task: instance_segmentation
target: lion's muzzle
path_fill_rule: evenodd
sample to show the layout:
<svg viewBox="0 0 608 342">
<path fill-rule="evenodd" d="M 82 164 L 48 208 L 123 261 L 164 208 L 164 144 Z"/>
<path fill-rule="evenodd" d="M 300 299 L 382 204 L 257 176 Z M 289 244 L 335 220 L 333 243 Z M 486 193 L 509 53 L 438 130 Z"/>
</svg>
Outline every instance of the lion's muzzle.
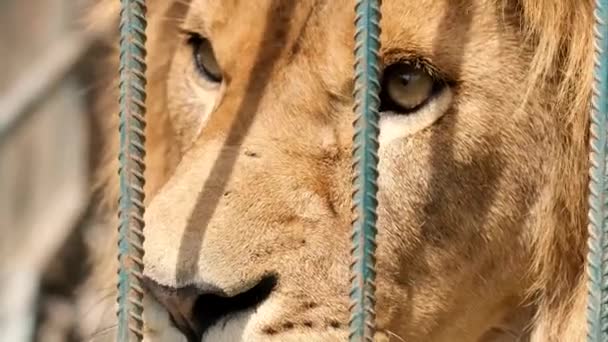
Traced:
<svg viewBox="0 0 608 342">
<path fill-rule="evenodd" d="M 271 275 L 263 278 L 254 286 L 233 296 L 228 296 L 221 291 L 204 291 L 194 286 L 175 288 L 162 285 L 147 277 L 144 278 L 143 284 L 147 292 L 155 298 L 169 313 L 174 324 L 187 338 L 189 342 L 200 342 L 206 331 L 220 320 L 245 310 L 255 308 L 268 298 L 275 287 L 278 279 Z"/>
</svg>

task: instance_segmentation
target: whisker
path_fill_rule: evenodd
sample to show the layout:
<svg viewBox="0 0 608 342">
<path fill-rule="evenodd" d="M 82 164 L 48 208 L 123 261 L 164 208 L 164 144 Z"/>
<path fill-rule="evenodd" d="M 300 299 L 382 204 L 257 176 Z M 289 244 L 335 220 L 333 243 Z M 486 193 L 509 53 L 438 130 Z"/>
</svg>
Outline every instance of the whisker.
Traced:
<svg viewBox="0 0 608 342">
<path fill-rule="evenodd" d="M 395 337 L 397 339 L 402 342 L 406 342 L 404 338 L 403 338 L 397 334 L 387 329 L 381 329 L 380 331 L 385 333 L 391 337 Z"/>
<path fill-rule="evenodd" d="M 87 341 L 92 342 L 97 338 L 107 334 L 108 333 L 116 329 L 117 328 L 117 324 L 113 324 L 113 325 L 98 330 L 92 334 L 91 335 L 88 339 Z"/>
<path fill-rule="evenodd" d="M 186 19 L 182 16 L 183 17 L 176 17 L 164 16 L 158 19 L 163 22 L 172 22 L 178 24 L 182 24 L 185 20 Z"/>
<path fill-rule="evenodd" d="M 116 295 L 115 294 L 114 292 L 110 292 L 102 296 L 92 304 L 91 305 L 83 314 L 83 316 L 86 316 L 90 314 L 98 305 L 112 297 Z"/>
<path fill-rule="evenodd" d="M 190 0 L 174 0 L 175 5 L 176 4 L 183 5 L 187 7 L 189 7 L 191 2 Z"/>
</svg>

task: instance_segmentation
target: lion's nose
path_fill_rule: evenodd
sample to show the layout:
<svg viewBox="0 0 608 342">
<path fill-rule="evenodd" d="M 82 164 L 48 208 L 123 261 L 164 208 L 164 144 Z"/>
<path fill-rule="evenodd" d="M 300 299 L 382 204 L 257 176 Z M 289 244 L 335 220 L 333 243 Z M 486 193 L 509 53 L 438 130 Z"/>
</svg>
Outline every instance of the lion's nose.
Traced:
<svg viewBox="0 0 608 342">
<path fill-rule="evenodd" d="M 143 277 L 143 285 L 148 294 L 152 295 L 159 303 L 167 309 L 175 325 L 187 338 L 191 342 L 200 342 L 206 330 L 223 318 L 228 318 L 230 315 L 256 307 L 269 297 L 277 282 L 276 276 L 272 275 L 263 278 L 254 286 L 236 295 L 230 297 L 219 291 L 200 290 L 195 286 L 176 288 L 161 285 L 147 277 Z"/>
</svg>

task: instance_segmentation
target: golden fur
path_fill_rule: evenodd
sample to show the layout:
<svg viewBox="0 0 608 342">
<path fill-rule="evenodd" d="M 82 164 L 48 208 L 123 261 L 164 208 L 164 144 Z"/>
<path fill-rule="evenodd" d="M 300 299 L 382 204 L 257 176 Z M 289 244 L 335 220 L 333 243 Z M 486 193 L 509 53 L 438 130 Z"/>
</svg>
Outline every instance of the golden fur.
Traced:
<svg viewBox="0 0 608 342">
<path fill-rule="evenodd" d="M 583 341 L 585 334 L 585 280 L 588 111 L 592 73 L 592 0 L 476 0 L 383 1 L 383 52 L 386 63 L 412 55 L 422 56 L 453 81 L 451 103 L 440 120 L 410 136 L 401 137 L 381 146 L 378 271 L 378 308 L 379 340 L 410 341 Z M 280 1 L 198 0 L 148 1 L 150 6 L 148 96 L 146 274 L 157 283 L 171 287 L 214 285 L 229 294 L 237 294 L 269 274 L 278 275 L 277 287 L 256 313 L 246 312 L 224 323 L 224 329 L 211 329 L 204 341 L 344 341 L 347 319 L 350 183 L 353 0 Z M 83 331 L 110 338 L 100 331 L 113 320 L 111 289 L 115 270 L 113 245 L 101 248 L 99 242 L 115 225 L 109 218 L 92 235 L 94 274 L 83 289 Z M 110 79 L 108 90 L 100 93 L 97 111 L 110 120 L 103 119 L 107 153 L 98 173 L 103 200 L 100 216 L 112 218 L 116 197 L 116 83 Z M 225 76 L 225 84 L 216 91 L 198 82 L 180 28 L 209 36 Z M 148 340 L 173 340 L 178 338 L 163 309 L 147 297 Z M 95 26 L 117 21 L 117 1 L 100 4 L 91 18 Z M 113 53 L 103 72 L 115 76 L 117 56 Z M 108 35 L 108 46 L 116 46 L 115 34 Z M 89 313 L 93 306 L 102 312 Z"/>
</svg>

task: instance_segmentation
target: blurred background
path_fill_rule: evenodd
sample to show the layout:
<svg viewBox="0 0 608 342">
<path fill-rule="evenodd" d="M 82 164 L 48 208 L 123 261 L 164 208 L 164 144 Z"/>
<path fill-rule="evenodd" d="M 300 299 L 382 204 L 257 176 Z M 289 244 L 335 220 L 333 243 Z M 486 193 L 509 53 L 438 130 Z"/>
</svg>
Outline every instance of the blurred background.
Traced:
<svg viewBox="0 0 608 342">
<path fill-rule="evenodd" d="M 0 0 L 0 257 L 0 342 L 45 341 L 80 341 L 75 331 L 74 290 L 85 274 L 82 234 L 86 230 L 90 204 L 91 170 L 99 153 L 99 143 L 95 141 L 96 121 L 92 113 L 91 99 L 95 85 L 95 59 L 104 52 L 94 35 L 81 30 L 83 14 L 89 4 L 87 0 Z"/>
</svg>

